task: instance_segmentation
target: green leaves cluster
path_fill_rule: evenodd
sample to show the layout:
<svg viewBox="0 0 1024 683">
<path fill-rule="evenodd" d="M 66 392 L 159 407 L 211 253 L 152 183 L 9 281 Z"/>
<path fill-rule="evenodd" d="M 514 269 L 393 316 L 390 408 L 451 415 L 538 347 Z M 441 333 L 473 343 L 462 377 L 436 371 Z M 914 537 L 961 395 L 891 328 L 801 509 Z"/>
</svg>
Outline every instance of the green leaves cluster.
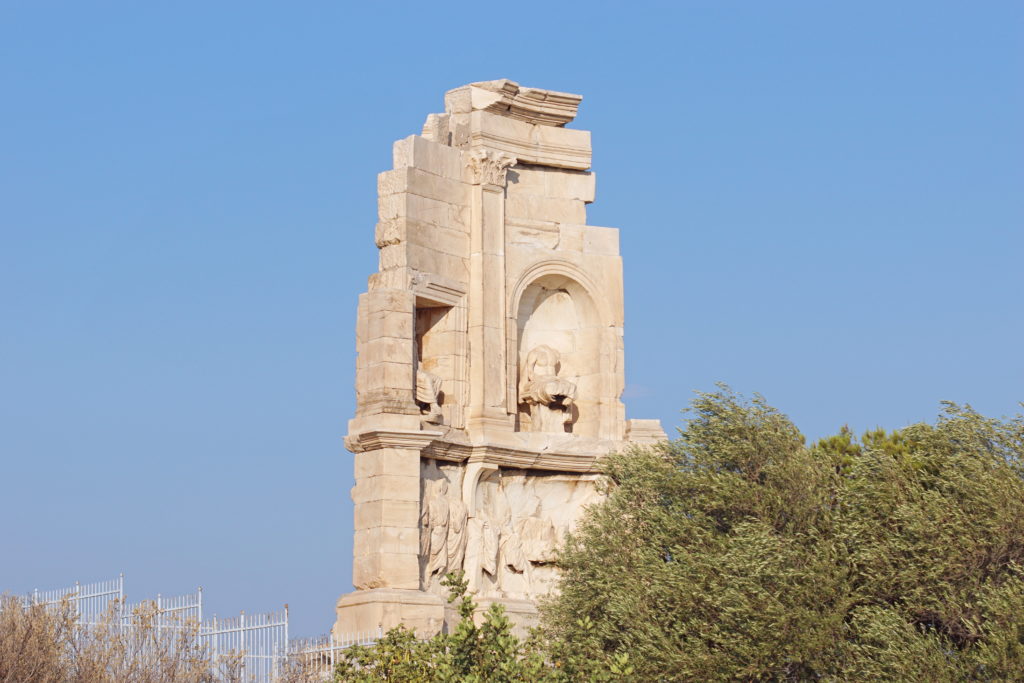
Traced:
<svg viewBox="0 0 1024 683">
<path fill-rule="evenodd" d="M 369 683 L 373 681 L 491 683 L 533 682 L 560 683 L 579 680 L 596 681 L 614 681 L 626 679 L 633 671 L 627 654 L 607 654 L 597 650 L 575 650 L 560 643 L 545 642 L 539 633 L 523 641 L 516 636 L 502 606 L 496 602 L 485 612 L 479 626 L 474 620 L 476 605 L 466 593 L 467 584 L 460 573 L 448 575 L 442 583 L 451 589 L 449 601 L 456 604 L 460 620 L 452 633 L 443 633 L 427 640 L 419 640 L 412 631 L 400 627 L 390 630 L 379 643 L 371 647 L 354 647 L 346 650 L 335 672 L 335 680 L 356 683 Z M 581 621 L 579 627 L 585 631 L 594 628 L 590 621 Z"/>
<path fill-rule="evenodd" d="M 589 513 L 560 556 L 564 572 L 560 597 L 545 608 L 547 643 L 571 644 L 579 650 L 627 655 L 639 680 L 1024 680 L 1024 420 L 990 420 L 965 407 L 947 404 L 936 425 L 917 424 L 896 432 L 874 431 L 857 440 L 848 429 L 808 447 L 794 424 L 759 397 L 747 402 L 725 389 L 698 397 L 679 440 L 661 447 L 636 450 L 608 458 L 609 498 Z"/>
</svg>

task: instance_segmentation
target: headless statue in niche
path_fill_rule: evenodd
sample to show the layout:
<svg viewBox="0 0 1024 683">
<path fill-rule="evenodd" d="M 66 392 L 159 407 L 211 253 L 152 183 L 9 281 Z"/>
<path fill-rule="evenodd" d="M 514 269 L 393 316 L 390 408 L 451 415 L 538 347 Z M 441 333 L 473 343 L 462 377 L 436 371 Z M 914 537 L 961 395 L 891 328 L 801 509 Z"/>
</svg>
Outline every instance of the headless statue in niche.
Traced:
<svg viewBox="0 0 1024 683">
<path fill-rule="evenodd" d="M 440 404 L 441 379 L 436 375 L 421 369 L 416 371 L 416 401 L 420 406 L 422 415 L 421 424 L 438 425 L 443 424 L 443 416 Z"/>
<path fill-rule="evenodd" d="M 521 375 L 520 392 L 520 401 L 528 406 L 531 419 L 531 429 L 536 432 L 563 433 L 567 431 L 566 426 L 572 423 L 572 405 L 576 397 L 576 384 L 557 376 L 560 366 L 560 353 L 555 349 L 546 345 L 541 345 L 532 349 L 527 355 Z"/>
</svg>

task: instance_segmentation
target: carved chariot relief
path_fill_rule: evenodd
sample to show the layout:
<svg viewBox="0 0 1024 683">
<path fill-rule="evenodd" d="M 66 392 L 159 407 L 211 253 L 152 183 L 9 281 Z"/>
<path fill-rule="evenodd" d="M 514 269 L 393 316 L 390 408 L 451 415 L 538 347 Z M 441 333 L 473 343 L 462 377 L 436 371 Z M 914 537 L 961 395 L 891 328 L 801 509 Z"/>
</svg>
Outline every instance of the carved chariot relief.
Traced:
<svg viewBox="0 0 1024 683">
<path fill-rule="evenodd" d="M 547 474 L 502 468 L 486 473 L 476 485 L 475 506 L 469 525 L 469 549 L 466 556 L 465 571 L 471 589 L 482 597 L 522 599 L 531 599 L 548 594 L 557 582 L 556 554 L 566 534 L 576 524 L 586 505 L 596 501 L 598 497 L 594 476 Z"/>
<path fill-rule="evenodd" d="M 479 471 L 479 480 L 469 483 L 472 500 L 464 501 L 460 483 L 464 470 L 455 465 L 424 461 L 422 470 L 423 490 L 420 519 L 420 562 L 422 588 L 442 597 L 448 594 L 441 582 L 446 573 L 463 570 L 471 591 L 481 597 L 494 598 L 529 599 L 550 593 L 557 581 L 556 555 L 565 535 L 577 522 L 585 507 L 599 499 L 595 475 L 569 475 L 492 467 Z"/>
</svg>

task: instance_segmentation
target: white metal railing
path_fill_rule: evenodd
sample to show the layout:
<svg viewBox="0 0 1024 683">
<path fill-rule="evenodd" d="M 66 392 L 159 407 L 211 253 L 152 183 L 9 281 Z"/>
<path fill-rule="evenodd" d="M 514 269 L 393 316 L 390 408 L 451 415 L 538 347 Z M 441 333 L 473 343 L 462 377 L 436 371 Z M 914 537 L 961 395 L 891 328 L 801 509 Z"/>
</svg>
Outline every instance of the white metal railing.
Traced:
<svg viewBox="0 0 1024 683">
<path fill-rule="evenodd" d="M 286 605 L 283 611 L 279 612 L 246 615 L 243 611 L 238 617 L 220 618 L 214 616 L 212 620 L 200 624 L 198 634 L 201 642 L 206 645 L 215 662 L 235 654 L 242 654 L 242 672 L 244 680 L 258 682 L 270 680 L 288 651 L 288 609 Z"/>
<path fill-rule="evenodd" d="M 362 633 L 348 634 L 339 639 L 332 634 L 313 638 L 295 639 L 289 641 L 288 657 L 298 661 L 307 671 L 314 670 L 329 675 L 340 660 L 340 655 L 342 651 L 355 645 L 369 646 L 379 641 L 383 636 L 383 630 L 379 628 L 374 631 Z"/>
<path fill-rule="evenodd" d="M 56 605 L 67 599 L 75 611 L 77 623 L 86 626 L 100 625 L 111 609 L 122 628 L 131 628 L 136 610 L 155 607 L 154 624 L 158 635 L 173 636 L 174 632 L 190 624 L 196 626 L 198 640 L 212 656 L 214 664 L 233 657 L 239 658 L 244 680 L 253 683 L 270 683 L 289 658 L 329 676 L 340 659 L 341 651 L 354 645 L 373 645 L 383 636 L 382 630 L 346 635 L 336 639 L 333 635 L 304 639 L 289 639 L 289 606 L 278 612 L 250 614 L 242 612 L 236 617 L 203 619 L 203 594 L 201 586 L 194 593 L 169 597 L 158 595 L 156 599 L 130 603 L 126 601 L 123 573 L 117 579 L 89 584 L 75 583 L 73 587 L 46 591 L 36 590 L 21 599 L 27 604 Z"/>
<path fill-rule="evenodd" d="M 76 613 L 79 623 L 96 623 L 103 617 L 114 602 L 124 605 L 124 586 L 123 573 L 117 579 L 87 584 L 76 582 L 73 587 L 44 591 L 34 590 L 32 594 L 23 597 L 23 601 L 30 604 L 53 605 L 60 604 L 66 597 Z"/>
</svg>

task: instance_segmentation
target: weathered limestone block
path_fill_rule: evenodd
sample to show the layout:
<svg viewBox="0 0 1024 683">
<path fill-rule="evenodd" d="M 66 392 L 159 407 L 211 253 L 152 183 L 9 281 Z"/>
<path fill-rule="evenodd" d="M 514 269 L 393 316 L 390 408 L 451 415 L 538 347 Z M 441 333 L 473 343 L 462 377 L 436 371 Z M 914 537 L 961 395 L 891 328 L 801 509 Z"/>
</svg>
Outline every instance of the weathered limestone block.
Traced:
<svg viewBox="0 0 1024 683">
<path fill-rule="evenodd" d="M 410 167 L 457 181 L 462 180 L 465 165 L 462 151 L 446 145 L 430 141 L 420 136 L 413 135 L 394 143 L 393 150 L 393 164 L 395 169 Z"/>
<path fill-rule="evenodd" d="M 560 229 L 558 224 L 545 221 L 535 221 L 527 219 L 520 219 L 509 217 L 507 225 L 508 229 L 508 247 L 526 247 L 550 251 L 558 248 L 560 243 Z"/>
<path fill-rule="evenodd" d="M 617 257 L 619 253 L 619 233 L 617 229 L 592 226 L 586 226 L 582 234 L 583 238 L 582 251 L 589 254 L 599 254 Z"/>
<path fill-rule="evenodd" d="M 409 220 L 408 237 L 410 244 L 430 248 L 445 254 L 463 259 L 468 258 L 470 250 L 470 237 L 464 230 L 437 226 L 427 223 Z"/>
<path fill-rule="evenodd" d="M 353 583 L 360 590 L 383 587 L 416 590 L 420 586 L 417 556 L 415 553 L 390 553 L 379 550 L 370 554 L 355 554 L 353 568 Z"/>
<path fill-rule="evenodd" d="M 357 481 L 363 478 L 379 476 L 387 474 L 419 478 L 420 472 L 420 456 L 418 452 L 401 449 L 381 448 L 354 453 L 354 461 L 355 465 L 354 472 Z"/>
<path fill-rule="evenodd" d="M 401 339 L 411 339 L 413 327 L 412 322 L 404 313 L 385 309 L 367 310 L 365 316 L 366 322 L 367 340 L 383 337 Z"/>
<path fill-rule="evenodd" d="M 548 197 L 514 192 L 510 192 L 506 200 L 506 214 L 511 218 L 574 224 L 582 224 L 586 222 L 586 205 L 580 200 Z"/>
<path fill-rule="evenodd" d="M 426 245 L 411 243 L 406 250 L 409 267 L 417 271 L 435 273 L 451 279 L 464 280 L 469 277 L 469 264 L 467 259 L 440 250 Z"/>
<path fill-rule="evenodd" d="M 578 200 L 591 204 L 595 197 L 595 174 L 591 172 L 574 171 L 563 169 L 554 169 L 520 163 L 508 172 L 508 184 L 510 192 L 538 195 L 542 196 Z"/>
<path fill-rule="evenodd" d="M 418 476 L 408 476 L 388 474 L 383 474 L 376 476 L 361 478 L 352 489 L 352 500 L 358 504 L 379 501 L 397 501 L 410 502 L 418 504 L 420 499 L 420 480 Z M 368 510 L 364 510 L 364 514 L 368 514 Z"/>
<path fill-rule="evenodd" d="M 378 178 L 378 195 L 382 197 L 404 193 L 409 193 L 422 197 L 452 204 L 465 205 L 468 201 L 468 188 L 465 183 L 458 180 L 449 179 L 414 167 L 405 167 L 379 173 Z"/>
<path fill-rule="evenodd" d="M 356 529 L 362 529 L 377 527 L 406 527 L 417 528 L 419 512 L 418 490 L 416 500 L 386 500 L 376 499 L 364 502 L 357 501 L 354 518 Z"/>
<path fill-rule="evenodd" d="M 338 614 L 344 616 L 336 622 L 332 632 L 336 639 L 343 640 L 355 634 L 375 634 L 386 631 L 395 625 L 402 624 L 414 631 L 420 638 L 427 638 L 441 631 L 444 621 L 445 600 L 440 597 L 415 590 L 401 590 L 376 588 L 356 591 L 342 596 L 338 601 L 336 607 Z"/>
<path fill-rule="evenodd" d="M 386 527 L 373 527 L 365 529 L 359 529 L 355 531 L 354 544 L 356 548 L 379 548 L 381 552 L 392 554 L 411 554 L 418 555 L 419 549 L 419 530 L 412 528 Z"/>
</svg>

